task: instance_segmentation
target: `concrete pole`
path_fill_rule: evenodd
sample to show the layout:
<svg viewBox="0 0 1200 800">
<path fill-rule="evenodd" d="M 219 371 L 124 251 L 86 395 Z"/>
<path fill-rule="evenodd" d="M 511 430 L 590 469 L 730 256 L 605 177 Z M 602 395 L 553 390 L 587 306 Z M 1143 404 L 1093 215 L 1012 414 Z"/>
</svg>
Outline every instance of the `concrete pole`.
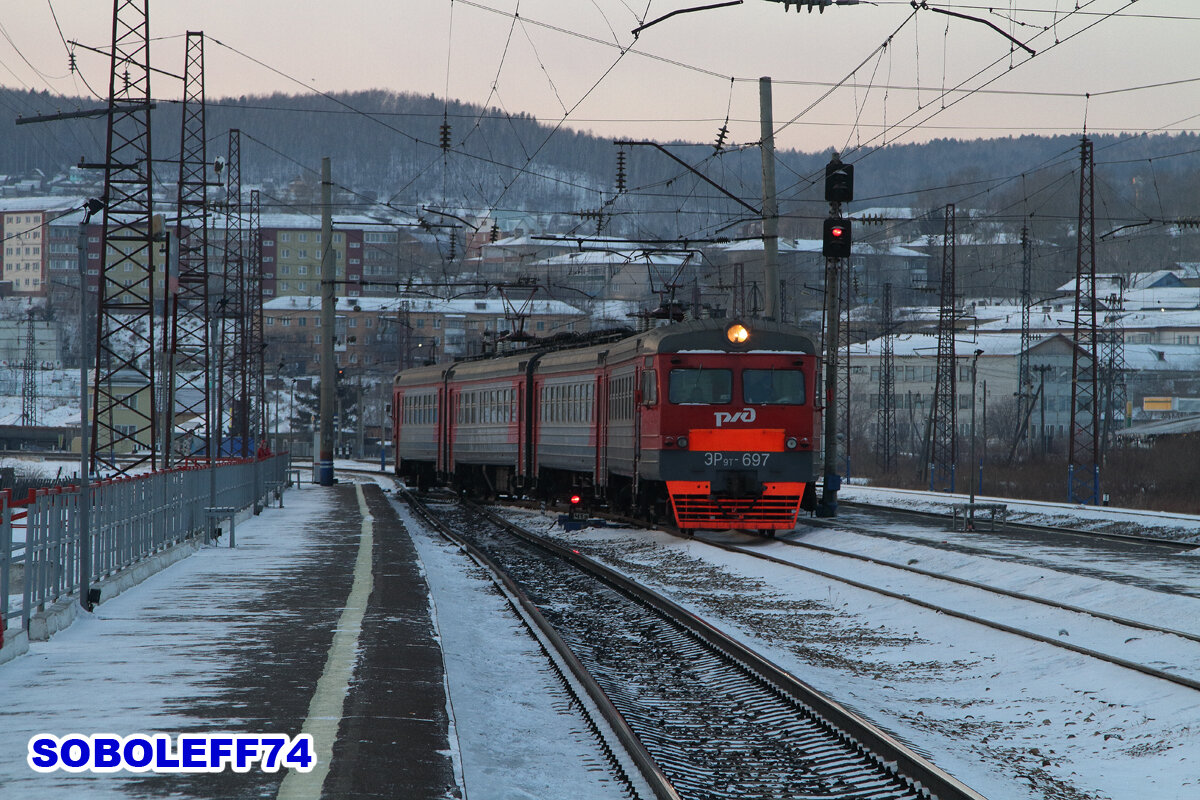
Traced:
<svg viewBox="0 0 1200 800">
<path fill-rule="evenodd" d="M 334 418 L 336 411 L 334 404 L 336 375 L 334 340 L 336 330 L 335 313 L 336 291 L 336 275 L 335 252 L 332 246 L 332 222 L 331 211 L 332 195 L 331 164 L 329 156 L 322 159 L 321 187 L 322 219 L 321 226 L 322 261 L 321 266 L 321 314 L 322 340 L 320 408 L 320 447 L 318 469 L 318 483 L 323 486 L 334 485 Z"/>
<path fill-rule="evenodd" d="M 762 235 L 764 247 L 764 318 L 774 320 L 779 318 L 778 298 L 779 292 L 778 263 L 778 210 L 776 192 L 775 159 L 773 131 L 772 86 L 770 77 L 760 77 L 760 119 L 762 171 Z"/>
</svg>

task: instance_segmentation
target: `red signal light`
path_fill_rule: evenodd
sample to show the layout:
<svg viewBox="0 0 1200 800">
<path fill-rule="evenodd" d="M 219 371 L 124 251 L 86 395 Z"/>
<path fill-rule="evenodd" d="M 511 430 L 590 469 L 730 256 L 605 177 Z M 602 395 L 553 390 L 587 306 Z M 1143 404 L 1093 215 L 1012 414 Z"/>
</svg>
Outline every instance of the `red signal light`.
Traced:
<svg viewBox="0 0 1200 800">
<path fill-rule="evenodd" d="M 850 220 L 842 218 L 831 218 L 825 219 L 823 227 L 823 239 L 822 254 L 827 258 L 849 258 L 851 254 L 852 231 Z"/>
<path fill-rule="evenodd" d="M 577 505 L 582 502 L 582 497 L 579 495 L 572 495 L 570 498 L 570 505 Z"/>
</svg>

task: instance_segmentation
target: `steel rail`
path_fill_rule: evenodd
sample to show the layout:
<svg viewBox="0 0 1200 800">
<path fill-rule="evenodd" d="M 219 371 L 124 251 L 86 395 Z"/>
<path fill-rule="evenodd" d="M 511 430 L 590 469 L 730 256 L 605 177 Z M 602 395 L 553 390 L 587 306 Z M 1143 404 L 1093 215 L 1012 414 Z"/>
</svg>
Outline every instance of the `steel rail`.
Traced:
<svg viewBox="0 0 1200 800">
<path fill-rule="evenodd" d="M 1200 690 L 1200 681 L 1178 675 L 1060 640 L 1041 634 L 962 612 L 901 593 L 878 587 L 764 553 L 760 553 L 733 545 L 701 538 L 696 541 L 730 552 L 734 552 L 792 568 L 865 591 L 903 601 L 948 616 L 1063 649 L 1195 690 Z M 1177 631 L 1161 630 L 1165 633 L 1176 635 Z"/>
<path fill-rule="evenodd" d="M 731 659 L 756 678 L 824 722 L 836 736 L 862 753 L 872 755 L 892 773 L 908 778 L 918 788 L 941 800 L 984 800 L 983 796 L 939 768 L 897 739 L 720 630 L 707 621 L 671 600 L 572 548 L 533 533 L 485 508 L 481 510 L 496 524 L 525 540 L 547 549 L 595 576 L 624 594 L 651 607 L 671 620 L 682 625 L 715 650 Z"/>
<path fill-rule="evenodd" d="M 680 800 L 679 795 L 617 709 L 586 668 L 523 590 L 485 553 L 452 530 L 412 494 L 406 490 L 401 495 L 424 522 L 461 548 L 490 573 L 492 580 L 502 587 L 508 597 L 519 605 L 519 615 L 527 625 L 532 623 L 552 646 L 617 736 L 628 755 L 659 800 Z M 589 718 L 585 704 L 579 703 L 581 712 L 592 728 L 614 767 L 629 784 L 624 768 L 609 747 L 595 722 Z M 560 673 L 563 682 L 571 692 L 570 683 Z M 560 666 L 550 659 L 557 671 Z"/>
<path fill-rule="evenodd" d="M 1059 610 L 1082 614 L 1098 619 L 1141 630 L 1175 636 L 1200 643 L 1200 634 L 1163 627 L 1107 613 L 985 584 L 970 580 L 860 554 L 842 551 L 810 543 L 780 539 L 782 545 L 802 548 L 835 556 L 856 560 L 955 584 L 1015 599 L 1042 605 Z M 846 526 L 835 526 L 843 529 L 854 530 Z M 702 537 L 699 541 L 710 542 Z"/>
<path fill-rule="evenodd" d="M 1014 529 L 1038 533 L 1054 533 L 1088 538 L 1154 546 L 1181 551 L 1197 549 L 1200 544 L 1163 538 L 1089 530 L 1059 526 L 1038 525 L 1024 522 L 1005 521 L 1004 527 Z M 882 512 L 889 514 L 914 516 L 918 518 L 945 522 L 948 518 L 946 513 L 879 505 L 860 501 L 843 501 L 839 499 L 839 506 Z M 832 520 L 804 520 L 812 524 L 838 524 Z M 1048 507 L 1047 513 L 1052 513 L 1052 507 Z"/>
</svg>

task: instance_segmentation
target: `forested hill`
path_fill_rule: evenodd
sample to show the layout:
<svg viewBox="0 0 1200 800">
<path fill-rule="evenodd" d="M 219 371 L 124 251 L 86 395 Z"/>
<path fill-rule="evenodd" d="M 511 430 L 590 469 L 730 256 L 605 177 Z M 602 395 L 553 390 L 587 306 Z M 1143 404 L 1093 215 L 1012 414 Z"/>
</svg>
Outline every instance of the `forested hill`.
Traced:
<svg viewBox="0 0 1200 800">
<path fill-rule="evenodd" d="M 614 233 L 623 227 L 672 236 L 703 236 L 750 212 L 723 198 L 680 166 L 649 148 L 634 148 L 627 156 L 628 193 L 614 201 L 617 149 L 610 140 L 564 127 L 556 131 L 531 117 L 413 95 L 373 90 L 330 97 L 277 95 L 208 101 L 209 158 L 225 153 L 229 128 L 242 130 L 242 183 L 283 188 L 298 179 L 312 183 L 323 155 L 333 158 L 335 182 L 403 209 L 438 203 L 447 208 L 528 212 L 563 219 L 605 206 L 617 215 Z M 937 140 L 926 144 L 891 146 L 861 159 L 856 166 L 856 208 L 871 206 L 937 207 L 950 202 L 1009 213 L 1069 218 L 1078 201 L 1078 136 L 1023 137 L 988 140 Z M 1200 217 L 1195 189 L 1200 178 L 1200 140 L 1195 134 L 1095 137 L 1098 202 L 1114 219 Z M 11 178 L 59 174 L 80 161 L 103 160 L 105 121 L 98 118 L 10 126 L 0 140 L 0 171 Z M 676 145 L 672 151 L 757 207 L 761 166 L 756 148 L 715 156 L 711 144 Z M 821 185 L 812 185 L 830 154 L 779 151 L 781 211 L 816 217 L 822 215 Z M 0 106 L 11 119 L 102 106 L 97 100 L 0 89 Z M 175 158 L 179 150 L 180 104 L 160 100 L 153 116 L 153 148 L 156 160 Z M 450 127 L 450 152 L 439 147 L 443 113 Z M 174 171 L 164 163 L 156 168 L 160 180 L 171 183 Z"/>
</svg>

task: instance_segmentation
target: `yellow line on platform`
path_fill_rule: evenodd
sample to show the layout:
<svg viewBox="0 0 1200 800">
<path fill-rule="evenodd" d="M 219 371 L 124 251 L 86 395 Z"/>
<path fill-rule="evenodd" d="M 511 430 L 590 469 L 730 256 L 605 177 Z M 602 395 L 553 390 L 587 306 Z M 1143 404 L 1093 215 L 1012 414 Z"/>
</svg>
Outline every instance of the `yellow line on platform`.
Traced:
<svg viewBox="0 0 1200 800">
<path fill-rule="evenodd" d="M 312 771 L 305 773 L 289 771 L 282 782 L 277 796 L 278 800 L 318 800 L 331 763 L 333 746 L 336 740 L 354 668 L 362 625 L 373 584 L 372 562 L 373 544 L 373 518 L 369 512 L 361 484 L 355 486 L 362 523 L 360 540 L 354 571 L 353 584 L 337 626 L 322 674 L 318 681 L 301 733 L 312 734 L 317 761 Z"/>
</svg>

